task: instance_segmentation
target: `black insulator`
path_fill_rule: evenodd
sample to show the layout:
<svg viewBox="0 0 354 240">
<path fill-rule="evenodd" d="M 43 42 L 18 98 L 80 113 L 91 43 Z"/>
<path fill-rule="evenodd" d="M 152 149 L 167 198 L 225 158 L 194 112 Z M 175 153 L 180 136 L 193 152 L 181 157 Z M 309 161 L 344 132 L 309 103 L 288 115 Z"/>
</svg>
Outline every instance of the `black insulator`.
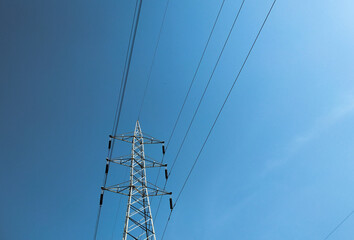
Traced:
<svg viewBox="0 0 354 240">
<path fill-rule="evenodd" d="M 111 140 L 109 140 L 108 149 L 111 149 Z"/>
<path fill-rule="evenodd" d="M 165 153 L 165 147 L 166 146 L 162 145 L 162 151 L 164 155 Z"/>
<path fill-rule="evenodd" d="M 109 164 L 107 162 L 105 172 L 107 174 L 109 170 Z"/>
<path fill-rule="evenodd" d="M 169 200 L 170 206 L 171 211 L 173 208 L 172 198 L 170 198 Z"/>
<path fill-rule="evenodd" d="M 166 181 L 168 178 L 168 172 L 166 168 L 165 170 L 165 175 Z"/>
<path fill-rule="evenodd" d="M 103 201 L 103 193 L 101 193 L 100 198 L 100 205 L 102 205 Z"/>
</svg>

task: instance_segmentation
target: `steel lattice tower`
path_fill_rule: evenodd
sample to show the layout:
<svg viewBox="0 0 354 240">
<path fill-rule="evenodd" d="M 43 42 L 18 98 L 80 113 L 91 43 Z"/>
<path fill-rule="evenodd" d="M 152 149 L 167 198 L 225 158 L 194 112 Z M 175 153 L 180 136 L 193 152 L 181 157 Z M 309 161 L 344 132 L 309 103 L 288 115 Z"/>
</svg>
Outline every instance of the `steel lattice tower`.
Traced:
<svg viewBox="0 0 354 240">
<path fill-rule="evenodd" d="M 136 123 L 134 132 L 110 137 L 125 142 L 132 143 L 132 148 L 131 155 L 124 156 L 106 160 L 111 162 L 126 166 L 130 168 L 130 180 L 119 184 L 108 187 L 102 187 L 102 190 L 106 190 L 112 192 L 128 196 L 128 200 L 123 233 L 123 240 L 133 239 L 156 240 L 152 214 L 149 197 L 152 196 L 166 195 L 171 193 L 159 188 L 147 181 L 146 168 L 160 167 L 164 167 L 168 166 L 145 156 L 144 148 L 144 144 L 163 144 L 164 142 L 156 139 L 147 135 L 144 137 L 138 120 Z"/>
</svg>

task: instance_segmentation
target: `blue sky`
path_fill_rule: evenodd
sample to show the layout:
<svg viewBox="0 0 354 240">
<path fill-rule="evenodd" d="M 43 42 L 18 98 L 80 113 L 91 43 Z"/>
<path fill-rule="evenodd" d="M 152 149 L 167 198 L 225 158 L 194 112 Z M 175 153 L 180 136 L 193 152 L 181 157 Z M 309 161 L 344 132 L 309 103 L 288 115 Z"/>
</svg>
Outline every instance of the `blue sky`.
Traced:
<svg viewBox="0 0 354 240">
<path fill-rule="evenodd" d="M 348 0 L 330 1 L 286 1 L 278 0 L 192 175 L 173 214 L 165 239 L 321 240 L 348 214 L 354 209 L 353 173 L 354 137 L 354 71 L 353 67 L 354 45 L 354 3 Z M 3 195 L 0 199 L 0 238 L 12 240 L 33 239 L 92 239 L 107 151 L 108 136 L 111 131 L 135 1 L 111 0 L 100 1 L 90 0 L 34 1 L 6 0 L 0 2 L 0 82 L 0 133 L 1 157 L 0 180 Z M 170 1 L 165 23 L 141 117 L 142 130 L 158 138 L 167 141 L 222 0 Z M 272 2 L 247 0 L 235 27 L 168 184 L 168 191 L 178 192 Z M 136 120 L 166 1 L 144 1 L 120 124 L 119 132 L 132 131 Z M 188 101 L 165 159 L 169 164 L 173 160 L 241 1 L 226 0 L 223 10 Z M 117 195 L 108 193 L 105 197 L 98 239 L 120 239 L 126 198 L 120 201 Z M 354 235 L 354 215 L 329 238 L 335 240 L 352 240 Z M 167 197 L 155 222 L 157 235 L 160 239 L 169 208 Z M 126 169 L 120 166 L 113 166 L 107 184 L 119 183 L 126 179 Z M 161 159 L 161 147 L 146 147 L 147 155 Z M 129 145 L 119 144 L 115 155 L 129 154 Z M 151 170 L 148 175 L 154 180 L 157 171 Z M 120 207 L 115 223 L 118 202 Z M 153 213 L 157 201 L 153 200 Z"/>
</svg>

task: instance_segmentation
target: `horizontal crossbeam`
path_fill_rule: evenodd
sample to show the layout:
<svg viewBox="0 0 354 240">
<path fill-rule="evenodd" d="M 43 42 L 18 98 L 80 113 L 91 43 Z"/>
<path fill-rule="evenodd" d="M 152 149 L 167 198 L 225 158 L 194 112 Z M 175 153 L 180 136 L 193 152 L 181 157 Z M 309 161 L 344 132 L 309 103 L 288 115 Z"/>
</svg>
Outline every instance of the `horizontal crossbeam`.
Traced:
<svg viewBox="0 0 354 240">
<path fill-rule="evenodd" d="M 159 140 L 155 138 L 148 136 L 137 136 L 139 137 L 132 135 L 127 135 L 124 134 L 115 136 L 110 135 L 111 138 L 122 141 L 130 143 L 133 143 L 135 137 L 136 138 L 144 141 L 144 144 L 162 144 L 165 142 L 160 140 Z"/>
<path fill-rule="evenodd" d="M 146 188 L 148 192 L 148 196 L 154 196 L 171 195 L 172 193 L 173 192 L 168 192 L 162 189 L 160 189 L 156 186 L 150 183 L 148 183 L 148 185 L 152 185 L 152 187 L 148 186 L 141 186 L 130 185 L 123 183 L 121 184 L 119 184 L 113 185 L 109 187 L 102 187 L 102 190 L 111 191 L 109 192 L 118 193 L 124 195 L 129 196 L 130 187 L 131 189 L 139 192 L 143 197 L 144 195 L 144 194 L 141 190 L 144 188 L 142 187 L 146 187 Z"/>
<path fill-rule="evenodd" d="M 126 155 L 128 156 L 123 156 L 116 158 L 112 159 L 108 159 L 108 157 L 106 160 L 114 163 L 129 167 L 131 167 L 131 165 L 130 161 L 135 161 L 142 169 L 143 167 L 142 163 L 141 165 L 141 160 L 138 161 L 130 155 Z M 144 159 L 145 161 L 145 168 L 162 167 L 167 167 L 167 164 L 163 164 L 147 156 L 146 155 Z"/>
</svg>

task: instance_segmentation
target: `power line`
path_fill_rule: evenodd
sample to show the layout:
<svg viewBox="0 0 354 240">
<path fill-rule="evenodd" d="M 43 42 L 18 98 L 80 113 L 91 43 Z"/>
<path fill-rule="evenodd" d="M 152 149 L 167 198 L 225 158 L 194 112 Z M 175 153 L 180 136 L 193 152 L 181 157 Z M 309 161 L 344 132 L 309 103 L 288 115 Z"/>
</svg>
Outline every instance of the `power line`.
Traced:
<svg viewBox="0 0 354 240">
<path fill-rule="evenodd" d="M 166 15 L 170 0 L 167 0 L 163 16 L 159 31 L 158 35 L 158 39 L 155 47 L 153 56 L 149 71 L 148 78 L 145 87 L 142 100 L 141 102 L 139 111 L 138 116 L 138 120 L 139 120 L 146 95 L 149 84 L 150 83 L 151 75 L 155 61 L 158 48 L 162 32 L 166 17 Z M 160 173 L 160 169 L 159 167 L 158 174 L 159 175 Z M 157 180 L 157 179 L 156 179 L 155 184 L 156 186 Z M 162 163 L 163 161 L 164 157 L 163 159 L 162 157 Z M 152 200 L 151 201 L 152 203 Z"/>
<path fill-rule="evenodd" d="M 177 125 L 179 121 L 180 117 L 185 105 L 194 82 L 196 78 L 196 76 L 198 72 L 203 59 L 207 48 L 209 44 L 211 37 L 214 31 L 216 25 L 218 21 L 219 17 L 224 5 L 225 1 L 226 0 L 223 0 L 213 25 L 212 29 L 210 33 L 207 41 L 205 46 L 198 64 L 193 76 L 193 77 L 186 95 L 183 102 L 176 120 L 172 131 L 167 143 L 166 148 L 167 149 L 173 136 Z"/>
<path fill-rule="evenodd" d="M 179 121 L 180 117 L 185 105 L 194 82 L 205 54 L 207 48 L 214 31 L 215 27 L 217 23 L 225 2 L 225 0 L 223 0 L 221 4 L 217 15 L 214 22 L 213 26 L 209 35 L 201 56 L 191 82 L 188 90 L 185 97 L 182 105 L 179 112 L 172 131 L 169 138 L 166 146 L 166 150 L 167 150 L 171 140 L 173 136 L 177 125 Z M 160 197 L 157 209 L 155 216 L 156 219 L 158 214 L 162 198 Z M 159 169 L 157 177 L 155 182 L 155 186 L 156 184 L 160 175 L 160 169 Z M 166 187 L 167 181 L 168 180 L 166 180 L 164 188 Z M 164 160 L 165 154 L 162 159 L 162 163 Z M 171 170 L 171 172 L 174 165 L 173 163 Z"/>
<path fill-rule="evenodd" d="M 136 1 L 134 12 L 133 19 L 131 27 L 128 45 L 128 48 L 127 48 L 125 60 L 124 67 L 122 75 L 121 84 L 117 101 L 117 105 L 115 115 L 115 117 L 111 134 L 114 135 L 116 131 L 117 126 L 116 121 L 117 123 L 117 117 L 119 109 L 119 108 L 122 92 L 123 87 L 124 79 L 126 72 L 127 64 L 129 56 L 129 52 L 131 44 L 132 36 L 134 28 L 135 22 L 136 14 L 138 3 L 138 1 Z"/>
<path fill-rule="evenodd" d="M 125 90 L 128 78 L 131 62 L 132 57 L 133 53 L 135 40 L 139 22 L 140 15 L 142 4 L 142 0 L 137 0 L 140 2 L 137 15 L 135 27 L 133 35 L 131 48 L 130 50 L 128 62 L 127 66 L 126 73 L 124 81 L 123 92 L 120 104 L 119 111 L 116 124 L 116 128 L 114 134 L 115 135 L 116 135 L 120 118 L 121 111 L 125 93 Z M 113 139 L 112 146 L 113 148 L 114 141 Z M 111 158 L 112 152 L 112 151 L 111 151 L 110 156 Z"/>
<path fill-rule="evenodd" d="M 342 224 L 344 224 L 345 221 L 346 223 L 347 218 L 348 220 L 350 216 L 354 214 L 354 210 L 350 212 L 337 226 L 322 240 L 327 240 Z"/>
<path fill-rule="evenodd" d="M 166 151 L 174 134 L 175 130 L 180 118 L 182 112 L 184 108 L 185 104 L 187 100 L 191 89 L 195 80 L 196 76 L 198 72 L 202 61 L 204 57 L 205 53 L 210 41 L 212 35 L 214 31 L 216 25 L 218 21 L 219 17 L 224 5 L 225 0 L 223 0 L 215 20 L 213 26 L 209 35 L 205 46 L 203 51 L 196 69 L 191 82 L 189 88 L 185 97 L 182 105 L 179 112 L 176 120 L 174 124 L 173 130 L 172 130 L 166 146 Z"/>
<path fill-rule="evenodd" d="M 138 117 L 138 121 L 140 118 L 140 117 L 142 109 L 146 94 L 151 77 L 152 70 L 154 65 L 157 51 L 159 44 L 162 31 L 164 24 L 167 11 L 169 3 L 170 0 L 167 0 L 162 21 L 159 32 L 158 37 L 158 38 L 154 51 L 152 62 L 150 66 L 149 74 L 148 75 L 148 79 L 145 88 L 142 100 L 140 107 Z"/>
<path fill-rule="evenodd" d="M 202 146 L 192 166 L 178 195 L 165 225 L 164 231 L 161 239 L 163 239 L 169 222 L 174 209 L 186 185 L 202 152 L 211 134 L 220 115 L 232 91 L 244 67 L 252 51 L 267 20 L 276 2 L 276 0 L 274 0 L 263 22 L 249 51 L 231 87 L 219 111 L 208 133 L 207 137 L 206 137 Z"/>
<path fill-rule="evenodd" d="M 171 174 L 179 155 L 181 150 L 188 135 L 195 118 L 198 112 L 205 95 L 212 79 L 214 75 L 216 69 L 227 44 L 232 32 L 235 25 L 238 19 L 240 13 L 244 4 L 245 0 L 243 0 L 239 8 L 236 16 L 230 29 L 221 51 L 215 64 L 213 70 L 205 87 L 196 109 L 190 122 L 187 130 L 182 141 L 172 165 L 170 172 L 170 174 Z"/>
<path fill-rule="evenodd" d="M 123 73 L 122 76 L 121 83 L 118 100 L 117 105 L 114 122 L 112 131 L 111 135 L 115 135 L 117 127 L 117 124 L 116 124 L 120 100 L 121 98 L 124 80 L 124 78 L 126 71 L 126 67 L 128 59 L 131 42 L 132 35 L 134 27 L 135 20 L 138 1 L 136 1 L 136 3 L 134 13 L 133 20 L 131 28 L 128 46 L 126 54 L 126 56 Z M 117 223 L 119 209 L 121 204 L 122 197 L 123 196 L 119 195 L 119 200 L 116 213 L 115 220 L 113 226 L 112 234 L 111 236 L 111 240 L 113 240 L 114 236 L 116 221 Z M 112 151 L 113 153 L 113 149 L 112 147 Z M 126 172 L 125 175 L 127 174 Z"/>
<path fill-rule="evenodd" d="M 134 25 L 134 21 L 133 22 L 132 26 L 134 26 L 134 28 L 133 35 L 130 35 L 130 37 L 129 44 L 131 39 L 131 45 L 127 47 L 130 48 L 130 49 L 128 56 L 128 60 L 126 57 L 126 63 L 124 69 L 126 70 L 123 74 L 122 80 L 124 79 L 123 89 L 120 89 L 120 99 L 118 99 L 117 110 L 117 114 L 115 114 L 114 126 L 112 132 L 116 135 L 120 118 L 123 103 L 126 87 L 127 82 L 129 73 L 133 50 L 139 21 L 142 4 L 142 0 L 137 0 L 135 8 L 134 17 L 135 20 L 135 16 L 136 17 L 135 26 Z M 102 206 L 104 191 L 102 190 L 100 197 L 100 202 L 97 216 L 94 234 L 94 240 L 96 240 L 97 236 Z M 103 183 L 103 187 L 105 187 L 107 182 L 108 170 L 110 163 L 108 160 L 106 166 L 106 171 L 104 177 Z M 111 147 L 109 147 L 108 155 L 108 159 L 110 159 L 111 158 L 115 142 L 113 137 L 113 139 L 111 145 Z M 133 28 L 132 30 L 131 28 L 131 34 L 132 32 Z M 138 5 L 138 9 L 137 11 L 137 7 Z M 138 4 L 139 1 L 139 6 Z M 122 83 L 121 86 L 122 88 Z"/>
<path fill-rule="evenodd" d="M 161 36 L 162 31 L 164 24 L 167 11 L 169 3 L 170 0 L 167 0 L 162 21 L 159 32 L 158 37 L 158 39 L 155 48 L 152 63 L 150 67 L 150 69 L 147 82 L 145 88 L 143 97 L 140 108 L 138 118 L 139 120 L 141 112 L 143 105 L 143 104 L 146 94 L 150 79 L 154 63 Z M 118 205 L 115 218 L 115 224 L 117 221 L 118 215 L 120 203 L 121 203 L 121 196 L 120 196 Z M 114 229 L 113 229 L 111 237 L 111 239 L 113 239 L 114 233 Z M 117 126 L 113 134 L 116 135 L 117 130 Z M 135 12 L 134 14 L 134 20 L 135 18 Z M 126 67 L 124 65 L 124 71 Z M 130 39 L 129 41 L 129 46 L 130 44 Z M 122 78 L 122 82 L 123 84 L 123 80 Z"/>
<path fill-rule="evenodd" d="M 221 51 L 215 64 L 212 72 L 204 89 L 203 93 L 195 110 L 186 132 L 180 145 L 176 155 L 172 163 L 172 167 L 171 167 L 169 175 L 171 175 L 172 172 L 179 155 L 183 147 L 192 125 L 198 112 L 205 95 L 207 91 L 216 69 L 230 37 L 238 18 L 244 4 L 245 0 L 243 0 L 238 10 L 232 25 L 230 29 L 227 37 L 224 43 Z M 160 205 L 159 203 L 157 210 L 158 209 L 156 214 L 154 215 L 157 215 Z M 167 185 L 167 181 L 166 180 L 165 186 Z"/>
</svg>

